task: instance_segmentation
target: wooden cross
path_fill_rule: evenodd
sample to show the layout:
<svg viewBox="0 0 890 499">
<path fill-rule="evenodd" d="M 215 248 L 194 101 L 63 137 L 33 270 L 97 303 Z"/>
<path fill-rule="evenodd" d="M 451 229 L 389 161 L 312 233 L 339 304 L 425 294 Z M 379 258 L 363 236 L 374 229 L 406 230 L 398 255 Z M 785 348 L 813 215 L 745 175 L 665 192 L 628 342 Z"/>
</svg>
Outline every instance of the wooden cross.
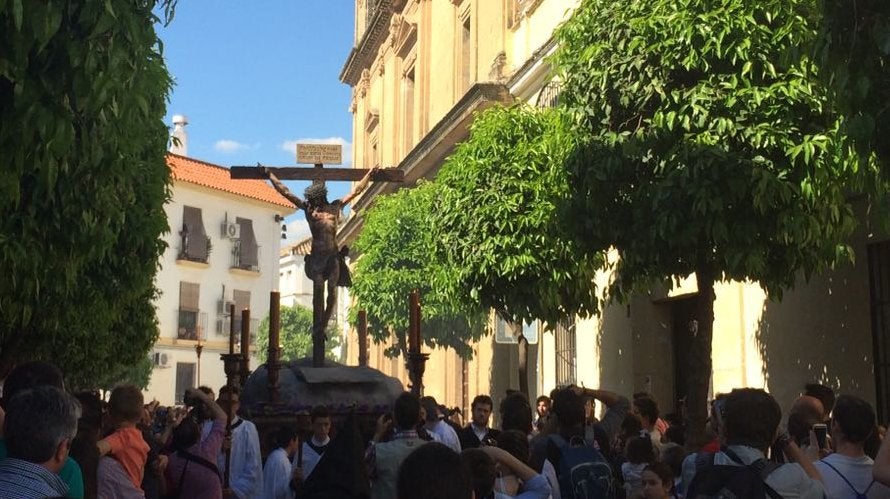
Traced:
<svg viewBox="0 0 890 499">
<path fill-rule="evenodd" d="M 328 181 L 358 181 L 363 179 L 370 170 L 357 168 L 324 168 L 324 164 L 318 162 L 312 167 L 267 167 L 261 168 L 250 166 L 231 166 L 230 171 L 230 179 L 267 179 L 265 171 L 270 171 L 280 180 L 311 180 L 315 183 L 322 183 Z M 313 279 L 313 367 L 323 367 L 325 350 L 325 329 L 327 325 L 324 320 L 325 304 L 325 284 L 323 280 Z M 396 168 L 378 169 L 370 178 L 371 181 L 400 182 L 404 181 L 404 171 Z"/>
<path fill-rule="evenodd" d="M 293 167 L 277 166 L 273 167 L 262 165 L 270 170 L 281 180 L 311 180 L 315 182 L 334 181 L 359 181 L 368 173 L 369 169 L 353 168 L 324 168 L 322 164 L 317 164 L 313 167 Z M 230 171 L 230 179 L 266 179 L 265 173 L 255 166 L 231 166 Z M 404 171 L 397 168 L 381 168 L 371 177 L 371 181 L 404 182 Z"/>
</svg>

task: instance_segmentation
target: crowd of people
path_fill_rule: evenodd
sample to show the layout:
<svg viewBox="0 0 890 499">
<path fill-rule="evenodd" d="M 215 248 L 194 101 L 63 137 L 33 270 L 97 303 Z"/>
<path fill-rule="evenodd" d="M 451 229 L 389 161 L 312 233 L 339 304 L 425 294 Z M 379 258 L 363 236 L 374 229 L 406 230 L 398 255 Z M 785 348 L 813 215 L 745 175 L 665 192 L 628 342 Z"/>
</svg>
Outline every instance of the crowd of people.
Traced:
<svg viewBox="0 0 890 499">
<path fill-rule="evenodd" d="M 312 432 L 303 438 L 294 426 L 284 425 L 270 433 L 270 452 L 264 458 L 256 425 L 241 418 L 239 389 L 222 386 L 217 397 L 208 387 L 186 390 L 184 407 L 160 407 L 156 402 L 145 403 L 141 390 L 131 385 L 118 386 L 104 402 L 95 392 L 67 393 L 60 370 L 42 361 L 19 364 L 4 381 L 0 406 L 3 423 L 0 441 L 0 498 L 190 498 L 289 499 L 355 497 L 379 499 L 641 499 L 703 498 L 707 497 L 869 499 L 890 498 L 890 449 L 870 403 L 852 394 L 837 395 L 824 385 L 809 384 L 784 418 L 778 402 L 763 389 L 741 388 L 713 397 L 706 432 L 687 432 L 679 418 L 661 414 L 657 401 L 648 393 L 636 393 L 630 399 L 610 391 L 564 386 L 530 403 L 523 393 L 508 391 L 497 404 L 486 394 L 472 400 L 469 424 L 463 424 L 461 411 L 440 406 L 434 398 L 402 393 L 392 402 L 392 411 L 379 417 L 371 440 L 365 443 L 352 416 L 332 434 L 333 416 L 323 407 L 315 407 L 309 416 Z M 604 407 L 600 418 L 594 417 L 596 401 Z M 496 409 L 499 428 L 490 426 Z"/>
</svg>

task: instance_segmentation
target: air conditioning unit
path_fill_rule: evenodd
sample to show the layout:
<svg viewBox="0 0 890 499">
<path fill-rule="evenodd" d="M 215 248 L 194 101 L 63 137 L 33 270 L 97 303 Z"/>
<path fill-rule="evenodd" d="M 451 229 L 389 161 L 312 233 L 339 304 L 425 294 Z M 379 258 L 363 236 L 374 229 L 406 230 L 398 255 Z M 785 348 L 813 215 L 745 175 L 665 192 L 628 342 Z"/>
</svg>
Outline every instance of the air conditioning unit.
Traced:
<svg viewBox="0 0 890 499">
<path fill-rule="evenodd" d="M 230 334 L 230 330 L 231 324 L 229 318 L 218 318 L 216 322 L 216 326 L 215 330 L 217 335 L 223 336 L 227 336 Z"/>
<path fill-rule="evenodd" d="M 152 358 L 153 364 L 157 367 L 167 367 L 169 362 L 169 358 L 167 353 L 159 352 L 155 352 L 152 354 Z"/>
<path fill-rule="evenodd" d="M 237 223 L 228 222 L 224 222 L 221 227 L 221 232 L 222 237 L 232 239 L 240 239 L 240 225 Z"/>
<path fill-rule="evenodd" d="M 222 316 L 228 316 L 230 312 L 231 305 L 235 304 L 232 301 L 218 300 L 217 305 L 217 315 Z"/>
</svg>

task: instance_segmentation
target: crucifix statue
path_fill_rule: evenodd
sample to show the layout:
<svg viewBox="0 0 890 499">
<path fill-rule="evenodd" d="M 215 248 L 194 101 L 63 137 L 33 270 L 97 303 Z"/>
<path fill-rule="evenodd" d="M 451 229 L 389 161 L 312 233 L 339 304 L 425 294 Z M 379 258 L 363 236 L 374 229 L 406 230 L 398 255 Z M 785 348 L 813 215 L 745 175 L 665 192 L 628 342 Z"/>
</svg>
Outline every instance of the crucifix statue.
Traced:
<svg viewBox="0 0 890 499">
<path fill-rule="evenodd" d="M 381 169 L 331 168 L 325 169 L 320 161 L 312 168 L 274 167 L 231 167 L 230 174 L 232 179 L 269 179 L 277 191 L 305 213 L 312 237 L 310 253 L 305 257 L 305 274 L 313 283 L 313 367 L 324 367 L 325 330 L 336 305 L 338 286 L 350 287 L 351 281 L 345 258 L 348 253 L 348 247 L 339 247 L 337 240 L 337 231 L 342 209 L 356 198 L 368 185 L 370 181 L 403 181 L 404 172 L 393 168 Z M 328 201 L 325 180 L 359 180 L 348 195 L 340 199 Z M 312 180 L 313 184 L 306 188 L 303 199 L 292 193 L 280 180 Z"/>
</svg>

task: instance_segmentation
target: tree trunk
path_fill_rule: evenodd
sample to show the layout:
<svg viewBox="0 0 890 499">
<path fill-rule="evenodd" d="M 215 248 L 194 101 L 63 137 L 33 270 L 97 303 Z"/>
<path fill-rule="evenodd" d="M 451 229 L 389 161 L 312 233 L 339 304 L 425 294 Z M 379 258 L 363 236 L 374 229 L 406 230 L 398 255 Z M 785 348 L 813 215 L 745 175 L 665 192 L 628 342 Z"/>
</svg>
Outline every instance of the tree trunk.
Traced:
<svg viewBox="0 0 890 499">
<path fill-rule="evenodd" d="M 702 266 L 696 269 L 696 275 L 698 287 L 698 295 L 695 299 L 693 319 L 689 325 L 689 332 L 691 336 L 688 368 L 690 374 L 687 378 L 685 412 L 687 448 L 697 451 L 705 442 L 705 428 L 708 417 L 708 395 L 712 371 L 712 340 L 714 316 L 713 308 L 715 297 L 714 289 L 715 273 L 708 267 Z"/>
<path fill-rule="evenodd" d="M 527 398 L 529 395 L 528 370 L 528 341 L 523 335 L 521 323 L 514 323 L 510 326 L 513 328 L 513 334 L 518 338 L 518 377 L 519 391 L 522 392 Z"/>
</svg>

